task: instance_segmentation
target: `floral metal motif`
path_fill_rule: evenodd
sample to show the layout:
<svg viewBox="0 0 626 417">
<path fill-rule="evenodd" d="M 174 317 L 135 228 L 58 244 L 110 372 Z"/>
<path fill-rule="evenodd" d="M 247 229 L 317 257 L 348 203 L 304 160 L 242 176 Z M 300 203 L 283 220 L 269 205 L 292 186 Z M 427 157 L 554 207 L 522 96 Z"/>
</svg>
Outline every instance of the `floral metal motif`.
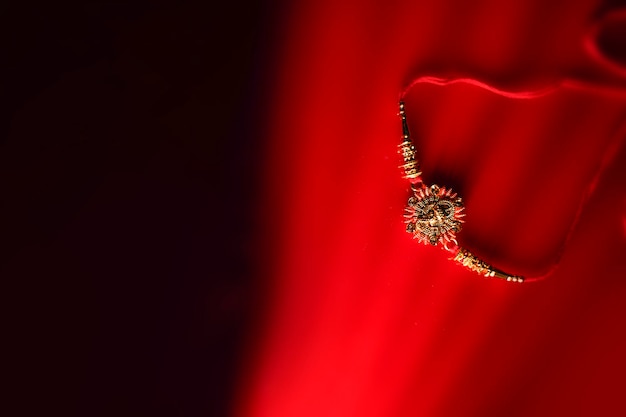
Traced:
<svg viewBox="0 0 626 417">
<path fill-rule="evenodd" d="M 405 210 L 405 219 L 407 233 L 412 233 L 414 238 L 423 243 L 434 245 L 440 244 L 447 250 L 451 250 L 458 245 L 455 234 L 461 230 L 464 217 L 462 199 L 450 189 L 433 185 L 429 187 L 423 186 L 415 190 L 413 195 L 408 200 L 408 204 Z"/>
</svg>

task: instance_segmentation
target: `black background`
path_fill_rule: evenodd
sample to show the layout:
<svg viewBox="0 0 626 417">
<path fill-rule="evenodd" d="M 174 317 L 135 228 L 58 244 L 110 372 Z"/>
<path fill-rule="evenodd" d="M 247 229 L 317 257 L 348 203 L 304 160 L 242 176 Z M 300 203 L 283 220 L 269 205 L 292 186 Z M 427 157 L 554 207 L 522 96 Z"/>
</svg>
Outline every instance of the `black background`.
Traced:
<svg viewBox="0 0 626 417">
<path fill-rule="evenodd" d="M 228 416 L 240 357 L 260 295 L 260 286 L 255 274 L 253 240 L 255 226 L 254 205 L 258 195 L 258 169 L 263 140 L 263 105 L 272 53 L 272 28 L 277 6 L 248 0 L 229 3 L 149 2 L 1 3 L 0 46 L 1 71 L 0 108 L 1 272 L 4 285 L 6 368 L 13 411 L 4 415 L 157 416 Z"/>
</svg>

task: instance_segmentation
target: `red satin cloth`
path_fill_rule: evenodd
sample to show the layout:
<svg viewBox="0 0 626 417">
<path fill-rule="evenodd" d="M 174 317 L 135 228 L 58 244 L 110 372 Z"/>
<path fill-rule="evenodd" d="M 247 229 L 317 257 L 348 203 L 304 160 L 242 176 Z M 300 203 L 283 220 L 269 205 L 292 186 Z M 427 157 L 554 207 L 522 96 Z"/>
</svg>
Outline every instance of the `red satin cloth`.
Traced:
<svg viewBox="0 0 626 417">
<path fill-rule="evenodd" d="M 526 1 L 346 2 L 302 0 L 285 12 L 270 111 L 270 140 L 265 157 L 264 202 L 260 215 L 268 291 L 267 307 L 242 369 L 236 415 L 242 417 L 333 417 L 626 415 L 623 399 L 626 343 L 626 198 L 623 187 L 626 176 L 626 42 L 622 29 L 626 14 L 616 6 L 595 1 L 562 2 Z M 400 120 L 396 117 L 399 94 L 414 81 L 405 98 L 408 119 L 426 182 L 450 186 L 465 198 L 467 218 L 459 242 L 501 269 L 543 279 L 519 285 L 481 277 L 454 265 L 440 249 L 418 245 L 404 230 L 402 214 L 409 188 L 399 169 Z"/>
</svg>

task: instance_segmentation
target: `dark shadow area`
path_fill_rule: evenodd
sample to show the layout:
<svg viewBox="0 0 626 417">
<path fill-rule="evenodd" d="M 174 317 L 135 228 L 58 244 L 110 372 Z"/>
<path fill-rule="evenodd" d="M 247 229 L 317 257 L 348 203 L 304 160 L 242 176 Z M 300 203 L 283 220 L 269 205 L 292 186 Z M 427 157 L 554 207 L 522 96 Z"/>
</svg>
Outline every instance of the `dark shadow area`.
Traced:
<svg viewBox="0 0 626 417">
<path fill-rule="evenodd" d="M 258 191 L 259 154 L 263 144 L 263 99 L 271 46 L 271 11 L 264 0 L 242 2 L 148 2 L 4 3 L 0 6 L 1 56 L 0 106 L 1 274 L 5 287 L 9 370 L 7 377 L 16 409 L 11 415 L 118 416 L 228 416 L 241 346 L 259 298 L 252 243 L 256 220 L 252 206 Z"/>
</svg>

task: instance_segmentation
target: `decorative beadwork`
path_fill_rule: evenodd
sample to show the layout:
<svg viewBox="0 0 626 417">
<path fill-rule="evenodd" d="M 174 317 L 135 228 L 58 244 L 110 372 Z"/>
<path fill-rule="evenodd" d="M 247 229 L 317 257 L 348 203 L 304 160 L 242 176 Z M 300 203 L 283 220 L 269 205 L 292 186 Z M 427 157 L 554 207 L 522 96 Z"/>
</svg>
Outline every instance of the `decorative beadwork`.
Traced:
<svg viewBox="0 0 626 417">
<path fill-rule="evenodd" d="M 507 281 L 520 283 L 524 281 L 523 277 L 507 274 L 492 267 L 465 249 L 459 247 L 455 234 L 461 230 L 465 215 L 463 201 L 457 194 L 450 189 L 433 184 L 429 187 L 422 182 L 419 166 L 416 155 L 416 148 L 411 140 L 403 102 L 400 102 L 399 115 L 401 117 L 403 134 L 402 141 L 399 146 L 404 163 L 399 167 L 404 171 L 404 177 L 410 181 L 413 193 L 408 199 L 404 217 L 406 225 L 406 231 L 421 243 L 435 246 L 439 245 L 448 252 L 455 253 L 453 260 L 457 263 L 472 271 L 485 276 L 503 279 Z"/>
</svg>

